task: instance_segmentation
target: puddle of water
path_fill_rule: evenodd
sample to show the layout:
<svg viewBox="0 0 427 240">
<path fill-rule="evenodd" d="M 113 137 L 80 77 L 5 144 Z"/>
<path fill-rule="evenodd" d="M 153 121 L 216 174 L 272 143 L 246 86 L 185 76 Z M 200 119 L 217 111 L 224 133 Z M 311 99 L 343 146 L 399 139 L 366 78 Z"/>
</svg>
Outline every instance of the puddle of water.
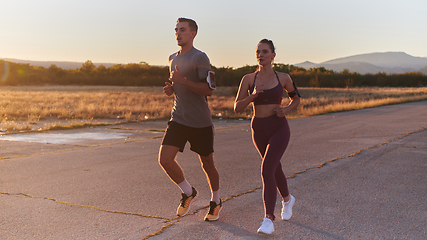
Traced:
<svg viewBox="0 0 427 240">
<path fill-rule="evenodd" d="M 85 140 L 96 140 L 119 139 L 123 139 L 127 138 L 127 136 L 132 134 L 116 133 L 78 133 L 64 134 L 60 133 L 56 134 L 42 133 L 35 133 L 33 134 L 20 134 L 6 135 L 0 136 L 0 140 L 7 141 L 11 141 L 34 142 L 41 143 L 60 144 L 64 144 L 82 141 Z"/>
</svg>

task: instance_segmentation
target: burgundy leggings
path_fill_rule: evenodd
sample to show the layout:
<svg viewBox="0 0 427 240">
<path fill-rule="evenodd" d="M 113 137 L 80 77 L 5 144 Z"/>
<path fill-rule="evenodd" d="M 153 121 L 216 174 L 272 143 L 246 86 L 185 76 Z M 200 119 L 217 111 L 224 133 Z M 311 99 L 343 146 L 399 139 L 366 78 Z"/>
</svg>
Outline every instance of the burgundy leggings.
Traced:
<svg viewBox="0 0 427 240">
<path fill-rule="evenodd" d="M 265 213 L 274 216 L 274 210 L 276 202 L 277 192 L 276 187 L 283 198 L 289 195 L 286 177 L 282 169 L 282 166 L 280 161 L 287 147 L 290 137 L 290 130 L 286 117 L 280 118 L 273 114 L 271 117 L 261 118 L 254 117 L 251 124 L 253 141 L 262 158 L 262 162 L 261 171 L 263 183 L 263 197 Z"/>
</svg>

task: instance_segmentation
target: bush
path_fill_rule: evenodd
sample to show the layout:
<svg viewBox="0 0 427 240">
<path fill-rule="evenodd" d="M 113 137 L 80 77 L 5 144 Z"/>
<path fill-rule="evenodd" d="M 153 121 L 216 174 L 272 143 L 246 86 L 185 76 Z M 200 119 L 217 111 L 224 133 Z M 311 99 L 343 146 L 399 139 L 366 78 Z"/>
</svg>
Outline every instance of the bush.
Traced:
<svg viewBox="0 0 427 240">
<path fill-rule="evenodd" d="M 0 60 L 0 86 L 35 85 L 44 85 L 48 84 L 57 85 L 102 85 L 125 86 L 163 86 L 169 77 L 169 68 L 166 66 L 151 66 L 144 62 L 137 64 L 134 63 L 125 65 L 117 64 L 108 68 L 102 65 L 97 67 L 89 60 L 82 64 L 81 69 L 74 69 L 64 70 L 52 64 L 48 69 L 27 64 L 12 63 Z M 291 65 L 279 64 L 274 64 L 273 68 L 277 71 L 288 73 L 298 86 L 305 87 L 336 87 L 340 88 L 351 87 L 375 86 L 382 87 L 414 87 L 427 86 L 427 76 L 417 72 L 388 75 L 384 73 L 370 74 L 363 75 L 356 73 L 352 73 L 345 69 L 339 73 L 328 70 L 323 67 L 317 68 L 312 68 L 308 70 Z M 250 66 L 246 66 L 234 69 L 230 67 L 212 68 L 216 74 L 217 86 L 238 86 L 241 80 L 244 75 L 256 71 L 257 65 Z"/>
</svg>

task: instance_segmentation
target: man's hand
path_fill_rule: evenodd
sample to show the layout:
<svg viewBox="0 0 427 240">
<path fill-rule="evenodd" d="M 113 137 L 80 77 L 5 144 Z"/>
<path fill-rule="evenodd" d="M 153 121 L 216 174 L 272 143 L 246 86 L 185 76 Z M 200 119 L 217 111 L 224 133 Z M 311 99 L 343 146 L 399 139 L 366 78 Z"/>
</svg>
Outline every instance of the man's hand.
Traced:
<svg viewBox="0 0 427 240">
<path fill-rule="evenodd" d="M 178 68 L 178 66 L 175 66 L 175 71 L 172 71 L 170 74 L 170 76 L 169 80 L 174 83 L 182 84 L 186 85 L 185 84 L 188 80 L 182 75 Z"/>
<path fill-rule="evenodd" d="M 165 86 L 163 88 L 164 91 L 167 96 L 172 96 L 170 95 L 174 94 L 174 90 L 172 84 L 168 82 L 165 82 Z"/>
</svg>

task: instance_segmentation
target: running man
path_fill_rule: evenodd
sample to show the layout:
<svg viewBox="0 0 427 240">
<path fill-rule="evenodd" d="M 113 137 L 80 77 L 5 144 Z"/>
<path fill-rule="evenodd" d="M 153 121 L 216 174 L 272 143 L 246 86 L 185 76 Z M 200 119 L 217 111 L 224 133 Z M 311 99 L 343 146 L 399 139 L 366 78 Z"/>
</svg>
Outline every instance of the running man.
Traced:
<svg viewBox="0 0 427 240">
<path fill-rule="evenodd" d="M 175 32 L 177 44 L 181 49 L 169 56 L 170 76 L 169 80 L 173 83 L 165 82 L 164 92 L 169 96 L 174 95 L 174 106 L 172 110 L 171 118 L 168 124 L 159 152 L 159 163 L 163 169 L 173 182 L 178 185 L 182 192 L 182 198 L 177 210 L 177 216 L 183 216 L 187 214 L 191 203 L 198 193 L 189 183 L 186 179 L 182 169 L 175 159 L 178 151 L 182 152 L 187 141 L 190 142 L 191 148 L 190 149 L 198 154 L 211 189 L 211 198 L 209 211 L 205 217 L 205 221 L 214 221 L 219 218 L 219 214 L 222 209 L 222 203 L 219 193 L 219 175 L 215 165 L 213 157 L 214 129 L 210 110 L 206 96 L 211 96 L 213 92 L 213 88 L 207 81 L 208 72 L 211 70 L 210 61 L 206 54 L 193 46 L 193 42 L 198 30 L 198 26 L 194 20 L 185 18 L 179 18 L 176 25 Z"/>
</svg>

